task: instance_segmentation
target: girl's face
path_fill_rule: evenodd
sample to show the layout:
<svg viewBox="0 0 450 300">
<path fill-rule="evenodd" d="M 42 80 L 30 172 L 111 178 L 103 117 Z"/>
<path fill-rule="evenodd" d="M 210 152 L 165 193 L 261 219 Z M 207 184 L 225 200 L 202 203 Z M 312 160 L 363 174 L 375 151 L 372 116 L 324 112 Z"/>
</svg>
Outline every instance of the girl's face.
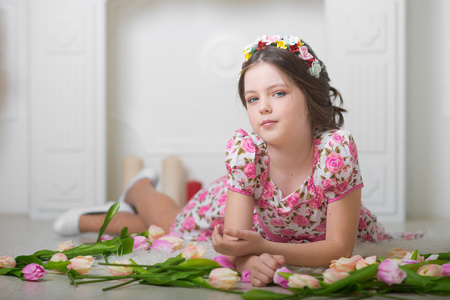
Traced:
<svg viewBox="0 0 450 300">
<path fill-rule="evenodd" d="M 247 103 L 247 111 L 250 123 L 254 131 L 269 145 L 287 145 L 293 142 L 297 142 L 303 138 L 311 138 L 311 128 L 305 96 L 302 91 L 273 65 L 265 62 L 260 62 L 251 67 L 246 73 L 244 85 L 245 91 L 245 99 Z"/>
</svg>

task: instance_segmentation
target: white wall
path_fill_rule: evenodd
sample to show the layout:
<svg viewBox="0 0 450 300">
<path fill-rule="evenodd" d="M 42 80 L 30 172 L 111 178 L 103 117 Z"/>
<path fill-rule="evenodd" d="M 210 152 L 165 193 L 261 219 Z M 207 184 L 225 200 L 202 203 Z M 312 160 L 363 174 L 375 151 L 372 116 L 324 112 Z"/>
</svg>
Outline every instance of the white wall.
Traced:
<svg viewBox="0 0 450 300">
<path fill-rule="evenodd" d="M 448 131 L 450 120 L 450 105 L 446 88 L 450 80 L 450 45 L 447 37 L 450 36 L 450 22 L 445 14 L 450 12 L 450 1 L 444 0 L 423 1 L 419 0 L 407 0 L 407 7 L 407 180 L 406 185 L 408 217 L 449 217 L 450 203 L 446 190 L 447 182 L 450 178 L 446 171 L 450 169 L 450 162 L 446 157 L 450 144 Z M 26 150 L 28 146 L 28 99 L 26 91 L 27 81 L 26 65 L 27 55 L 24 50 L 27 44 L 26 27 L 27 26 L 25 1 L 7 0 L 0 0 L 0 213 L 27 213 L 29 209 L 28 200 L 29 195 L 28 160 L 29 154 Z M 126 136 L 132 132 L 126 132 L 126 125 L 120 134 Z M 112 170 L 116 171 L 119 167 L 113 165 Z M 116 182 L 120 183 L 120 178 L 115 177 Z M 130 140 L 138 140 L 130 136 Z"/>
<path fill-rule="evenodd" d="M 444 0 L 432 0 L 428 1 L 416 0 L 407 0 L 408 29 L 407 38 L 407 180 L 407 216 L 413 218 L 441 216 L 450 217 L 450 197 L 448 191 L 450 176 L 448 172 L 450 168 L 449 152 L 450 148 L 450 101 L 449 97 L 450 73 L 450 17 L 450 1 Z"/>
</svg>

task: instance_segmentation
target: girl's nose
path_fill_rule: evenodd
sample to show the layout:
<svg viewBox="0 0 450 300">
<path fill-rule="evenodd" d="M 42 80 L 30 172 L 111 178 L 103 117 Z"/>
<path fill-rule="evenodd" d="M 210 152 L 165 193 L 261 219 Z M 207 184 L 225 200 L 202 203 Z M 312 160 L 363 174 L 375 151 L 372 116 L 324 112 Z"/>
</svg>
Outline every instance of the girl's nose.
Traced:
<svg viewBox="0 0 450 300">
<path fill-rule="evenodd" d="M 261 114 L 264 114 L 272 112 L 272 109 L 271 104 L 269 100 L 264 98 L 260 98 L 259 103 L 259 109 Z"/>
</svg>

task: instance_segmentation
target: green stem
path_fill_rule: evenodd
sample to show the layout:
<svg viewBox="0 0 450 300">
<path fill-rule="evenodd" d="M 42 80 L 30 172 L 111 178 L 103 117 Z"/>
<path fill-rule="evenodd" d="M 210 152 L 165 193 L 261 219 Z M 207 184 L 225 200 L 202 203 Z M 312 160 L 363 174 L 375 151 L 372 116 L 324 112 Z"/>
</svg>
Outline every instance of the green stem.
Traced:
<svg viewBox="0 0 450 300">
<path fill-rule="evenodd" d="M 120 284 L 105 288 L 101 289 L 104 291 L 106 291 L 116 288 L 126 285 L 139 280 L 140 279 L 134 279 L 130 280 L 126 282 Z"/>
<path fill-rule="evenodd" d="M 80 281 L 76 282 L 77 285 L 81 284 L 94 283 L 98 282 L 102 282 L 114 280 L 116 279 L 99 279 L 97 280 L 90 280 Z M 73 284 L 72 282 L 71 284 Z"/>
</svg>

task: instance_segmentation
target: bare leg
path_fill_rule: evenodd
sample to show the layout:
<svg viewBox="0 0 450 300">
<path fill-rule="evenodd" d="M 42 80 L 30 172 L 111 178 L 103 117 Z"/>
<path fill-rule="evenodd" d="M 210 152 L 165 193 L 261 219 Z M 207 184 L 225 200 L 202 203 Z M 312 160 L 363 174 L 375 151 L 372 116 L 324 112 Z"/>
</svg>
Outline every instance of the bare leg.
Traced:
<svg viewBox="0 0 450 300">
<path fill-rule="evenodd" d="M 112 219 L 105 232 L 111 234 L 119 234 L 123 227 L 128 227 L 129 232 L 140 233 L 146 231 L 150 225 L 156 225 L 162 228 L 167 232 L 174 221 L 176 216 L 181 210 L 175 202 L 166 195 L 159 192 L 154 189 L 149 179 L 141 179 L 134 184 L 128 192 L 125 201 L 135 208 L 137 214 L 125 213 L 117 213 Z M 80 217 L 79 224 L 79 228 L 81 232 L 98 232 L 104 221 L 105 214 L 85 214 Z"/>
</svg>

